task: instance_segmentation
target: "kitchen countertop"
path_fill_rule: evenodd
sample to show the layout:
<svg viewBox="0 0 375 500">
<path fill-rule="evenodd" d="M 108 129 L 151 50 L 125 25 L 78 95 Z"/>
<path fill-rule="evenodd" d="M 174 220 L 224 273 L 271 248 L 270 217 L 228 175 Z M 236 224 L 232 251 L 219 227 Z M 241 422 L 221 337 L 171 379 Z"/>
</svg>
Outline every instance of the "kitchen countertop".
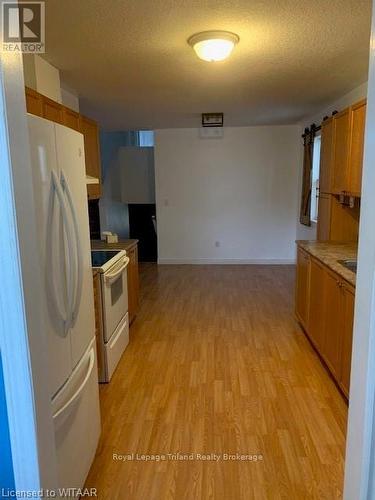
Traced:
<svg viewBox="0 0 375 500">
<path fill-rule="evenodd" d="M 91 249 L 93 250 L 97 250 L 116 249 L 128 251 L 132 249 L 133 247 L 137 245 L 139 240 L 135 239 L 127 239 L 125 240 L 120 240 L 116 243 L 108 243 L 104 241 L 100 240 L 91 240 Z"/>
<path fill-rule="evenodd" d="M 339 242 L 323 242 L 299 240 L 295 243 L 300 247 L 331 269 L 350 284 L 354 286 L 356 285 L 356 274 L 339 263 L 338 260 L 342 260 L 357 259 L 357 243 Z"/>
</svg>

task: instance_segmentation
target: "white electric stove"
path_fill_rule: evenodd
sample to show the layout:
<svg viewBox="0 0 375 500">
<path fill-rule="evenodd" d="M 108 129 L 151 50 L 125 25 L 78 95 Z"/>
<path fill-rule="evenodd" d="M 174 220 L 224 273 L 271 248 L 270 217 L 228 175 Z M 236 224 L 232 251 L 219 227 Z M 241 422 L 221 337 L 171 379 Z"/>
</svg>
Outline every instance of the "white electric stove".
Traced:
<svg viewBox="0 0 375 500">
<path fill-rule="evenodd" d="M 101 382 L 109 382 L 114 372 L 119 361 L 129 342 L 129 326 L 128 303 L 127 274 L 127 267 L 129 263 L 129 259 L 124 250 L 91 250 L 92 263 L 92 267 L 100 273 L 101 328 L 101 343 L 100 341 L 101 351 L 97 353 L 101 358 L 99 380 Z"/>
</svg>

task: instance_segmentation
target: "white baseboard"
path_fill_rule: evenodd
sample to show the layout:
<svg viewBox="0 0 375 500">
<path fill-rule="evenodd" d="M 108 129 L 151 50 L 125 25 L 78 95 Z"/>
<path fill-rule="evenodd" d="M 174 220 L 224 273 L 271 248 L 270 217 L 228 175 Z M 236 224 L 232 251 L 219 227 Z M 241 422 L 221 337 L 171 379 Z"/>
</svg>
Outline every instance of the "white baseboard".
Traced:
<svg viewBox="0 0 375 500">
<path fill-rule="evenodd" d="M 158 265 L 292 265 L 296 263 L 296 259 L 184 259 L 176 258 L 172 259 L 168 258 L 158 258 Z"/>
</svg>

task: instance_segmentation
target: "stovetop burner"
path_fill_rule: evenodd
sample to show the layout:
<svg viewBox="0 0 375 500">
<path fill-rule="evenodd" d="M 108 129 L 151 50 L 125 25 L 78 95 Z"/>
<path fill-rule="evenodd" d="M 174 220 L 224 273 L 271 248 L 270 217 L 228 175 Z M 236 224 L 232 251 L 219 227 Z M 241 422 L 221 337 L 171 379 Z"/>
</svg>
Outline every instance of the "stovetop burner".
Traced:
<svg viewBox="0 0 375 500">
<path fill-rule="evenodd" d="M 117 255 L 120 251 L 119 250 L 113 251 L 101 251 L 93 250 L 95 251 L 91 251 L 92 268 L 93 267 L 101 267 L 107 262 Z"/>
</svg>

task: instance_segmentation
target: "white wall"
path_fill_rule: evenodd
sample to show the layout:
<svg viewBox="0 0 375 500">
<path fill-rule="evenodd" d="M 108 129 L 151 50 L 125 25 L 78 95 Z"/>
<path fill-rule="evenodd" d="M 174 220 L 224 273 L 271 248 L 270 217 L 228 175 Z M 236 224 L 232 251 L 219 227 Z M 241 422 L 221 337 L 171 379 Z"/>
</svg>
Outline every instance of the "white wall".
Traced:
<svg viewBox="0 0 375 500">
<path fill-rule="evenodd" d="M 35 55 L 31 54 L 24 54 L 22 55 L 23 63 L 24 78 L 25 86 L 26 86 L 35 90 L 36 90 L 36 84 L 35 61 Z"/>
<path fill-rule="evenodd" d="M 121 175 L 121 192 L 122 202 L 129 204 L 151 204 L 155 203 L 155 185 L 154 162 L 154 151 L 152 147 L 121 147 L 119 151 L 118 165 Z"/>
<path fill-rule="evenodd" d="M 375 498 L 375 421 L 374 406 L 375 384 L 375 227 L 374 223 L 375 203 L 375 171 L 374 167 L 375 159 L 375 11 L 373 7 L 372 20 L 372 30 L 370 44 L 370 55 L 368 97 L 365 135 L 360 227 L 358 257 L 358 270 L 356 284 L 356 295 L 354 321 L 350 395 L 346 452 L 344 500 L 370 500 Z"/>
<path fill-rule="evenodd" d="M 79 112 L 79 98 L 77 94 L 74 90 L 61 85 L 60 74 L 59 70 L 38 55 L 28 54 L 23 54 L 23 61 L 25 85 L 58 102 L 78 112 Z"/>
<path fill-rule="evenodd" d="M 60 103 L 62 102 L 61 96 L 60 77 L 59 70 L 37 55 L 28 54 L 24 54 L 23 57 L 24 71 L 25 85 L 54 100 Z"/>
<path fill-rule="evenodd" d="M 365 82 L 348 93 L 327 105 L 321 110 L 313 115 L 304 119 L 300 126 L 300 131 L 299 135 L 300 141 L 300 159 L 299 182 L 299 205 L 301 200 L 302 188 L 302 175 L 303 153 L 303 144 L 301 136 L 306 128 L 313 124 L 320 125 L 325 116 L 330 116 L 334 110 L 340 111 L 354 103 L 366 97 L 367 93 L 367 82 Z M 297 239 L 302 240 L 315 240 L 317 236 L 317 228 L 314 222 L 310 227 L 300 224 L 299 219 L 299 207 L 298 205 L 297 226 Z"/>
<path fill-rule="evenodd" d="M 79 98 L 77 94 L 72 90 L 68 89 L 64 87 L 61 87 L 61 101 L 63 105 L 77 112 L 79 112 Z"/>
<path fill-rule="evenodd" d="M 296 229 L 295 219 L 298 197 L 298 172 L 300 167 L 299 126 L 270 126 L 266 127 L 245 127 L 225 128 L 223 139 L 199 139 L 199 129 L 181 129 L 159 130 L 155 131 L 155 165 L 159 263 L 206 262 L 294 262 Z M 219 242 L 219 247 L 215 246 L 215 242 Z"/>
<path fill-rule="evenodd" d="M 40 93 L 60 103 L 61 103 L 61 91 L 59 70 L 50 64 L 39 56 L 35 56 L 36 89 Z"/>
<path fill-rule="evenodd" d="M 119 167 L 119 157 L 118 150 L 116 150 L 108 163 L 103 170 L 103 174 L 102 196 L 99 203 L 101 228 L 101 231 L 110 231 L 116 233 L 122 238 L 127 238 L 129 235 L 129 225 L 128 206 L 122 202 L 121 170 Z"/>
<path fill-rule="evenodd" d="M 125 239 L 129 238 L 129 218 L 128 205 L 112 199 L 109 193 L 104 193 L 99 202 L 100 220 L 101 232 L 108 231 L 118 234 L 120 238 Z"/>
</svg>

